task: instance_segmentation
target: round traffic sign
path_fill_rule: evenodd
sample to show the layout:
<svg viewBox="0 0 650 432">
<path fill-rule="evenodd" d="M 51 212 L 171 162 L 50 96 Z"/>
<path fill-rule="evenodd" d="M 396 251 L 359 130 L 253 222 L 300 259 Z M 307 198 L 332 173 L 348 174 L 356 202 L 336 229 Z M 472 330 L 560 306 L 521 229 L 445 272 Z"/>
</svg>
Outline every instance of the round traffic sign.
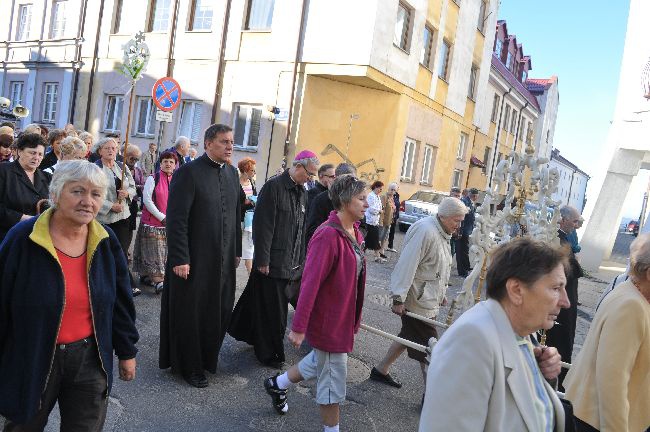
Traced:
<svg viewBox="0 0 650 432">
<path fill-rule="evenodd" d="M 181 98 L 181 88 L 177 81 L 170 77 L 165 77 L 156 81 L 152 89 L 152 96 L 154 104 L 161 110 L 167 112 L 173 111 L 180 104 Z"/>
</svg>

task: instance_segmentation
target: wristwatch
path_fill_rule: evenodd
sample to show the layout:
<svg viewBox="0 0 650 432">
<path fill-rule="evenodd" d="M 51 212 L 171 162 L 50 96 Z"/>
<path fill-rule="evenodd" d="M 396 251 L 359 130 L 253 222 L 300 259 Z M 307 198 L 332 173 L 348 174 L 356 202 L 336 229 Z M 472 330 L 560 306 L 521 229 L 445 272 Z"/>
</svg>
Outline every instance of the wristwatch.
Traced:
<svg viewBox="0 0 650 432">
<path fill-rule="evenodd" d="M 397 295 L 393 296 L 392 297 L 392 303 L 394 306 L 397 305 L 402 305 L 403 303 L 403 301 L 401 301 L 401 297 Z"/>
</svg>

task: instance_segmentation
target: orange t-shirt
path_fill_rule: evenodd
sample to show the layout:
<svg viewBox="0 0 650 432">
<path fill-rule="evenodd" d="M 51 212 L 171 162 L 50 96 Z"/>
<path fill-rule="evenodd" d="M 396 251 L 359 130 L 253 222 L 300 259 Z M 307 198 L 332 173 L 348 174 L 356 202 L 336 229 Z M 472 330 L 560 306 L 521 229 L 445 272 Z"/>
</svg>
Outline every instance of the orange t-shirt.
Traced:
<svg viewBox="0 0 650 432">
<path fill-rule="evenodd" d="M 57 250 L 57 255 L 62 266 L 65 284 L 65 302 L 61 324 L 57 339 L 57 344 L 64 344 L 74 342 L 92 335 L 93 331 L 92 316 L 89 295 L 88 279 L 86 269 L 87 260 L 86 253 L 78 257 L 71 257 Z"/>
</svg>

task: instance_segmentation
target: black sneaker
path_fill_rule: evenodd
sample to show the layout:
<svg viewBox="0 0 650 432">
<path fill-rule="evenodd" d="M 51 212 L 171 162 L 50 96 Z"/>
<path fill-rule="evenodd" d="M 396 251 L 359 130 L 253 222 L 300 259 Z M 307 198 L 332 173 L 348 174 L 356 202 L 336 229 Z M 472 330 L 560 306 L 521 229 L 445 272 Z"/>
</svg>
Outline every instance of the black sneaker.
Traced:
<svg viewBox="0 0 650 432">
<path fill-rule="evenodd" d="M 384 375 L 378 370 L 374 367 L 373 367 L 370 374 L 370 379 L 383 383 L 396 388 L 401 388 L 402 384 L 397 381 L 388 373 Z"/>
<path fill-rule="evenodd" d="M 271 396 L 274 408 L 278 414 L 282 415 L 286 414 L 288 410 L 287 397 L 287 389 L 280 389 L 277 385 L 277 381 L 276 381 L 278 374 L 274 377 L 267 378 L 264 382 L 264 386 L 267 393 Z"/>
</svg>

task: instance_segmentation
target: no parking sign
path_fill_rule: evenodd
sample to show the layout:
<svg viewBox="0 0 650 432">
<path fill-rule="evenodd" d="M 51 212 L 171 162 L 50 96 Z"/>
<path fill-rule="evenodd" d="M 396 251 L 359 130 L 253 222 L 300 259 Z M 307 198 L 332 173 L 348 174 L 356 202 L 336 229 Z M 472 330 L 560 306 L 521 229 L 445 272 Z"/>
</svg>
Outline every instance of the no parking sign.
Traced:
<svg viewBox="0 0 650 432">
<path fill-rule="evenodd" d="M 152 96 L 154 104 L 162 111 L 170 112 L 177 108 L 181 100 L 181 88 L 177 81 L 170 77 L 165 77 L 156 81 L 152 89 Z"/>
</svg>

